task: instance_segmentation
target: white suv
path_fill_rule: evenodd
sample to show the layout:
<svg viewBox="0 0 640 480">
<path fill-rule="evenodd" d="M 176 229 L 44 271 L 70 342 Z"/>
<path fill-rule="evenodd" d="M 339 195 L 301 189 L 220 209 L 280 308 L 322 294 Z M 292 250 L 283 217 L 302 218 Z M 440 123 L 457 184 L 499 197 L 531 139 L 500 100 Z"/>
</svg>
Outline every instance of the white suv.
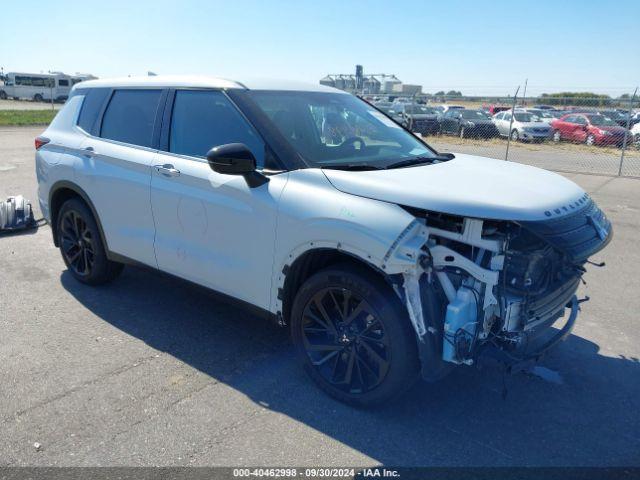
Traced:
<svg viewBox="0 0 640 480">
<path fill-rule="evenodd" d="M 481 354 L 492 350 L 511 363 L 536 358 L 571 331 L 578 311 L 576 293 L 588 257 L 603 248 L 612 236 L 610 222 L 581 188 L 559 175 L 528 166 L 461 154 L 440 154 L 378 110 L 354 96 L 328 87 L 287 84 L 248 84 L 212 78 L 158 77 L 87 81 L 76 86 L 65 106 L 35 144 L 40 205 L 71 274 L 81 282 L 95 285 L 114 279 L 128 261 L 146 265 L 227 294 L 291 329 L 293 341 L 307 372 L 325 391 L 343 401 L 358 405 L 381 403 L 408 388 L 419 375 L 430 381 L 443 377 L 455 364 L 473 364 Z M 558 331 L 548 328 L 566 313 L 566 325 Z"/>
</svg>

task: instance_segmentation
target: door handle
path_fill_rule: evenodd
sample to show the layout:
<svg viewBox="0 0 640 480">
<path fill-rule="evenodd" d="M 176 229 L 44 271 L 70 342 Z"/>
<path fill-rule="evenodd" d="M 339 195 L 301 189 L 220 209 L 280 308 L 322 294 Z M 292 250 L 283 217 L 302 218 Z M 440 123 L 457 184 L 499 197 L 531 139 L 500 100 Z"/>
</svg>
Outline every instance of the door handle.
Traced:
<svg viewBox="0 0 640 480">
<path fill-rule="evenodd" d="M 176 177 L 180 175 L 180 171 L 170 164 L 166 164 L 162 165 L 156 165 L 155 167 L 156 171 L 164 176 L 169 177 Z"/>
<path fill-rule="evenodd" d="M 96 153 L 93 147 L 89 146 L 83 149 L 83 155 L 88 158 L 91 158 L 96 155 Z"/>
</svg>

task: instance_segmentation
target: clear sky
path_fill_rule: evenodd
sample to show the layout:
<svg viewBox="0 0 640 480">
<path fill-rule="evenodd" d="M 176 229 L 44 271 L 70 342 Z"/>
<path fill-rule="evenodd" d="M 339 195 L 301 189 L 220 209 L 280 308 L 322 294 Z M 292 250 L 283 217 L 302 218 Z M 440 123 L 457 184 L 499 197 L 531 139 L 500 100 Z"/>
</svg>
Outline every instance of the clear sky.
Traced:
<svg viewBox="0 0 640 480">
<path fill-rule="evenodd" d="M 640 0 L 594 0 L 572 1 L 555 0 L 483 1 L 352 1 L 348 0 L 244 1 L 84 0 L 29 1 L 9 0 L 0 6 L 0 65 L 6 71 L 38 72 L 58 69 L 67 73 L 88 72 L 101 77 L 144 74 L 148 71 L 165 74 L 210 74 L 241 80 L 248 77 L 281 78 L 316 82 L 327 73 L 352 73 L 357 62 L 363 65 L 366 73 L 394 73 L 406 83 L 422 83 L 426 92 L 455 89 L 467 94 L 509 94 L 528 77 L 528 93 L 586 90 L 617 95 L 629 92 L 640 83 Z"/>
</svg>

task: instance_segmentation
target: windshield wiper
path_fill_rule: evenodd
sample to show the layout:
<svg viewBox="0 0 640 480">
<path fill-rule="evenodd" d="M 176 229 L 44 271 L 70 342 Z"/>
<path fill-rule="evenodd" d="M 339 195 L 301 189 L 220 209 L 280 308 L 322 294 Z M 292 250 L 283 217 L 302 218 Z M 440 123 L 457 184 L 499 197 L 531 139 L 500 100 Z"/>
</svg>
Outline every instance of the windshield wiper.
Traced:
<svg viewBox="0 0 640 480">
<path fill-rule="evenodd" d="M 322 165 L 321 168 L 334 169 L 340 170 L 355 171 L 364 171 L 379 170 L 382 168 L 368 164 L 329 164 L 327 165 Z"/>
<path fill-rule="evenodd" d="M 407 167 L 420 164 L 431 163 L 435 161 L 445 161 L 449 160 L 454 157 L 450 155 L 437 155 L 432 157 L 417 157 L 393 163 L 387 166 L 386 169 L 390 169 Z"/>
</svg>

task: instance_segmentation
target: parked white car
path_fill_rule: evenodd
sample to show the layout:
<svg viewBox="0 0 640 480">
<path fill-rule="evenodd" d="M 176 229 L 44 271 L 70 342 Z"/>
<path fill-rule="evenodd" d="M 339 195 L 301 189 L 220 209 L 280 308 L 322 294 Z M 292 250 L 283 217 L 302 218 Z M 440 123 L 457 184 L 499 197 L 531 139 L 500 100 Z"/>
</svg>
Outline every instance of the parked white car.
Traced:
<svg viewBox="0 0 640 480">
<path fill-rule="evenodd" d="M 516 141 L 520 140 L 525 141 L 544 141 L 552 136 L 553 130 L 548 124 L 540 121 L 536 116 L 531 113 L 519 111 L 513 112 L 513 122 L 512 120 L 512 111 L 504 111 L 498 113 L 492 117 L 500 135 L 506 137 L 511 136 L 512 140 Z"/>
<path fill-rule="evenodd" d="M 637 148 L 640 148 L 640 123 L 636 123 L 630 130 L 633 140 L 634 143 Z"/>
<path fill-rule="evenodd" d="M 456 365 L 472 365 L 485 350 L 496 349 L 507 363 L 536 359 L 571 331 L 578 312 L 576 293 L 588 258 L 609 243 L 612 225 L 583 189 L 560 175 L 525 165 L 460 154 L 440 154 L 367 103 L 340 90 L 319 86 L 238 82 L 212 78 L 154 77 L 86 81 L 74 88 L 68 101 L 36 143 L 36 167 L 40 205 L 71 275 L 84 284 L 96 285 L 115 279 L 127 262 L 142 264 L 214 289 L 289 327 L 299 357 L 307 372 L 322 389 L 340 400 L 360 406 L 384 402 L 410 387 L 419 374 L 428 381 L 440 379 Z M 564 326 L 543 343 L 540 336 L 565 314 Z"/>
</svg>

